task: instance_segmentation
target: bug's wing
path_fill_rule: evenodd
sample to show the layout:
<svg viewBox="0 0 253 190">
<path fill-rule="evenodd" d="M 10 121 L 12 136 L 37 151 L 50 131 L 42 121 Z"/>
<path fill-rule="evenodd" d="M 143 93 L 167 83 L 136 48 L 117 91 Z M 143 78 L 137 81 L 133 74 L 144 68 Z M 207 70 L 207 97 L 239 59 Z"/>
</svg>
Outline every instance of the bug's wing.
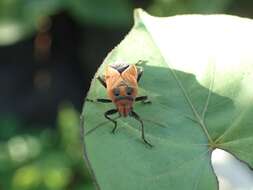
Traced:
<svg viewBox="0 0 253 190">
<path fill-rule="evenodd" d="M 129 85 L 134 86 L 132 87 L 137 87 L 137 83 L 138 75 L 137 67 L 134 65 L 130 65 L 127 69 L 123 71 L 121 75 L 123 79 L 129 83 Z"/>
<path fill-rule="evenodd" d="M 115 87 L 119 81 L 120 80 L 121 80 L 120 74 L 117 70 L 110 66 L 109 65 L 106 69 L 105 74 L 105 80 L 107 87 L 107 89 L 111 89 Z"/>
</svg>

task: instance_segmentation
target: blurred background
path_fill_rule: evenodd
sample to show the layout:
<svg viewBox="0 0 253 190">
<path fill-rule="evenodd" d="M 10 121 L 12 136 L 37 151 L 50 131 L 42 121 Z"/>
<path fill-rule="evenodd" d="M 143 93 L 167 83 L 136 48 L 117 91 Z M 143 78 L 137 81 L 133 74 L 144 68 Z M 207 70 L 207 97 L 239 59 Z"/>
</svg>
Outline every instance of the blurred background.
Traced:
<svg viewBox="0 0 253 190">
<path fill-rule="evenodd" d="M 151 14 L 158 16 L 168 16 L 177 14 L 196 13 L 225 13 L 249 17 L 253 17 L 253 0 L 247 0 L 126 0 L 0 0 L 0 190 L 90 190 L 94 189 L 89 175 L 82 159 L 82 148 L 80 140 L 79 118 L 84 98 L 89 87 L 90 82 L 95 72 L 109 51 L 121 41 L 131 28 L 133 23 L 133 9 L 139 7 L 143 8 Z"/>
</svg>

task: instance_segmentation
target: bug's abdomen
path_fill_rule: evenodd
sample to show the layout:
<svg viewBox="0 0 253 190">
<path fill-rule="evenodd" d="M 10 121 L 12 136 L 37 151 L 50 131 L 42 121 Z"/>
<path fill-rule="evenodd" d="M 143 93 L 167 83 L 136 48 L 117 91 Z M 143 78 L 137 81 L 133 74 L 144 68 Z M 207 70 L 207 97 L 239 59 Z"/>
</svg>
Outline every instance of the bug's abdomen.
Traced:
<svg viewBox="0 0 253 190">
<path fill-rule="evenodd" d="M 133 102 L 132 100 L 126 100 L 122 99 L 124 100 L 120 100 L 116 102 L 115 103 L 115 104 L 120 115 L 124 117 L 127 117 L 132 110 Z"/>
</svg>

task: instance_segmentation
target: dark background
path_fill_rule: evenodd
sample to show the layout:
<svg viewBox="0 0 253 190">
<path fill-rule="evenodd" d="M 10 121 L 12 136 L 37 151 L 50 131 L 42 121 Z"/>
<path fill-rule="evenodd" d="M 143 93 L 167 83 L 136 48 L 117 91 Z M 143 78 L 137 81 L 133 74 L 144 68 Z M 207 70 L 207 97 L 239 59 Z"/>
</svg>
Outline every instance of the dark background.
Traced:
<svg viewBox="0 0 253 190">
<path fill-rule="evenodd" d="M 84 166 L 81 153 L 81 146 L 79 130 L 79 117 L 85 95 L 89 87 L 91 79 L 108 52 L 121 41 L 131 28 L 133 23 L 132 13 L 134 8 L 141 7 L 153 15 L 160 16 L 169 16 L 178 14 L 201 13 L 205 14 L 216 13 L 225 13 L 248 17 L 253 17 L 253 2 L 249 0 L 177 0 L 173 1 L 167 0 L 40 0 L 0 0 L 0 190 L 6 190 L 13 189 L 24 190 L 28 189 L 59 190 L 67 189 L 72 190 L 85 189 L 89 190 L 93 189 L 88 173 Z"/>
</svg>

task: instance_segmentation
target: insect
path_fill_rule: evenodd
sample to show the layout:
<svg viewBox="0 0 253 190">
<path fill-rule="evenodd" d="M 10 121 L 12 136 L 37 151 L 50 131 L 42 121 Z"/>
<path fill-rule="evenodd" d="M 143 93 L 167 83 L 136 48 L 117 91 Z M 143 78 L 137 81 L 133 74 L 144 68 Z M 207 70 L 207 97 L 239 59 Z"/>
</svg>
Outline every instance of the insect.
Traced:
<svg viewBox="0 0 253 190">
<path fill-rule="evenodd" d="M 143 73 L 142 68 L 135 66 L 146 61 L 140 60 L 135 64 L 117 63 L 118 64 L 109 65 L 106 67 L 104 75 L 97 78 L 100 82 L 106 89 L 109 99 L 96 99 L 97 102 L 108 103 L 113 103 L 115 106 L 115 108 L 109 110 L 104 113 L 105 118 L 112 122 L 114 124 L 114 128 L 112 129 L 112 133 L 116 133 L 115 132 L 117 128 L 117 120 L 112 118 L 109 116 L 119 113 L 119 117 L 126 117 L 130 116 L 140 122 L 141 126 L 141 135 L 142 139 L 148 146 L 152 147 L 145 137 L 144 126 L 143 122 L 139 115 L 133 110 L 133 106 L 135 102 L 151 103 L 146 96 L 138 96 L 138 83 Z M 92 100 L 87 99 L 90 101 Z"/>
</svg>

